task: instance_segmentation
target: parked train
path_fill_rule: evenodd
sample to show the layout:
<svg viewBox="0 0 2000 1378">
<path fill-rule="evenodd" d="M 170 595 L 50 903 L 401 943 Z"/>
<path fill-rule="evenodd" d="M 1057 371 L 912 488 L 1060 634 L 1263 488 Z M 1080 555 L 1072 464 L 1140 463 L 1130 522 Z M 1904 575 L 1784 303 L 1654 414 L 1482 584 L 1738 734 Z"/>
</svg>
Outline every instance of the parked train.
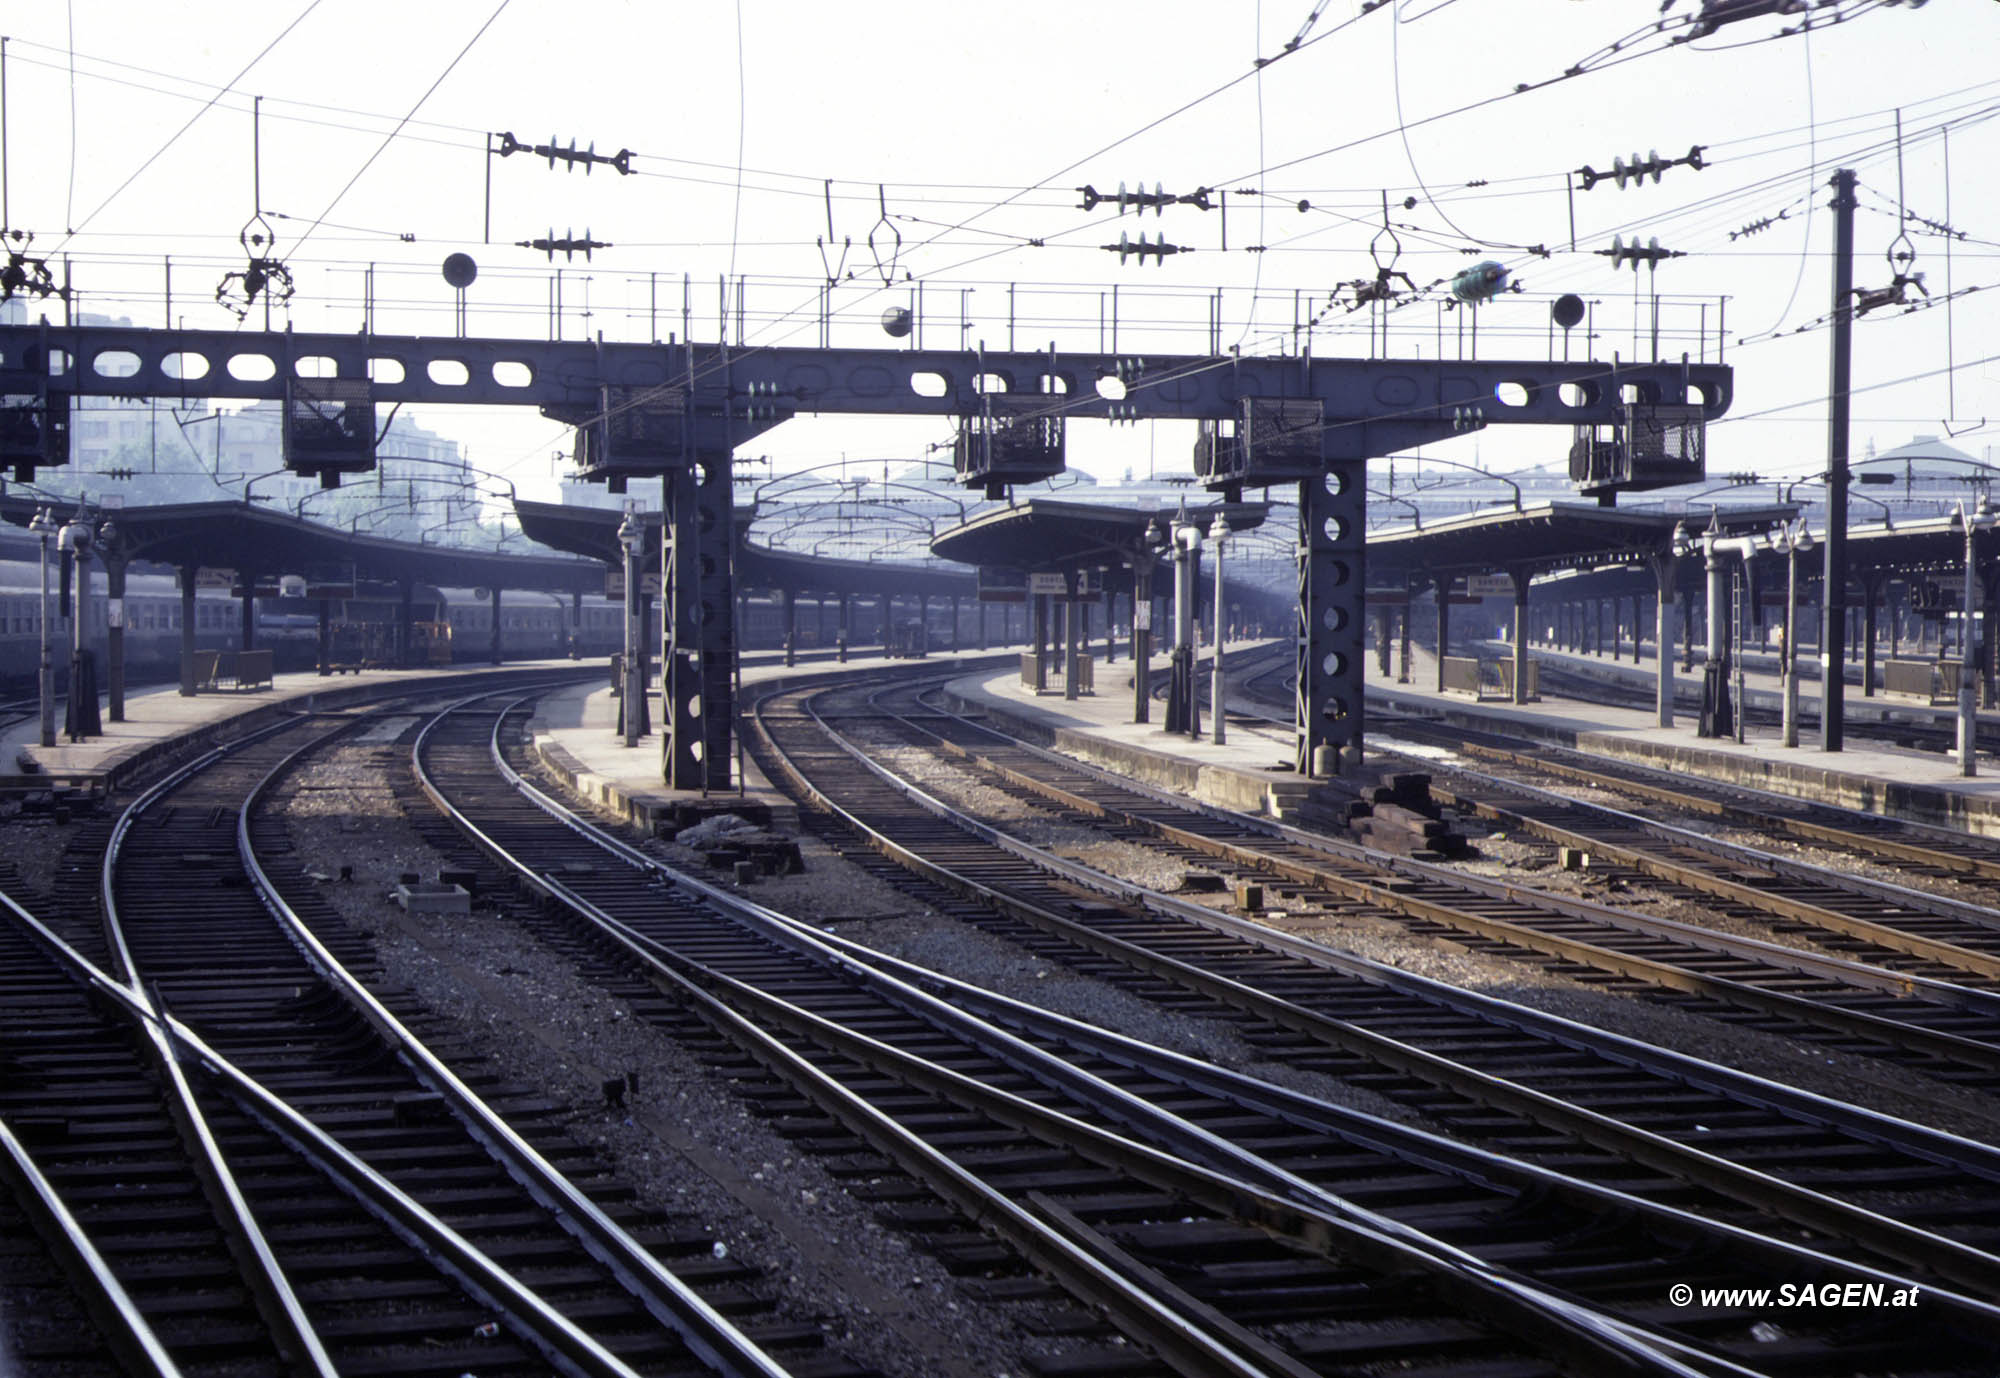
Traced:
<svg viewBox="0 0 2000 1378">
<path fill-rule="evenodd" d="M 582 597 L 524 590 L 501 591 L 501 650 L 505 659 L 602 658 L 624 649 L 624 604 L 595 594 Z M 131 685 L 174 681 L 180 673 L 182 602 L 176 577 L 159 566 L 135 565 L 128 574 L 122 608 L 126 678 Z M 419 585 L 412 591 L 409 664 L 479 663 L 491 656 L 493 611 L 488 590 Z M 402 664 L 400 594 L 393 586 L 363 584 L 353 598 L 334 600 L 330 609 L 329 658 L 337 667 Z M 40 657 L 41 571 L 38 559 L 0 558 L 0 692 L 31 693 Z M 253 645 L 272 651 L 278 671 L 309 671 L 318 664 L 319 606 L 317 600 L 283 595 L 256 599 Z M 195 592 L 195 644 L 199 651 L 242 648 L 242 605 L 227 589 L 203 587 Z M 772 648 L 782 645 L 781 615 L 775 599 L 753 598 L 742 631 L 746 647 Z M 100 686 L 110 610 L 102 567 L 93 567 L 85 639 L 98 654 Z M 61 607 L 54 561 L 50 564 L 51 604 L 56 610 L 51 636 L 59 684 L 65 681 L 73 628 Z M 802 624 L 800 645 L 818 641 Z"/>
</svg>

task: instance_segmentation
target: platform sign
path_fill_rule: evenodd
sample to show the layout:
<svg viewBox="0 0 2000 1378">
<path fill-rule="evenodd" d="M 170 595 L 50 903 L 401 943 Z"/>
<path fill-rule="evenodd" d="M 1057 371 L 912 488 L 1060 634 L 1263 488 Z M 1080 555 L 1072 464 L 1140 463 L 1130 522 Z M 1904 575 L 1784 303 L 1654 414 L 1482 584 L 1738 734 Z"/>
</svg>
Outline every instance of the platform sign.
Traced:
<svg viewBox="0 0 2000 1378">
<path fill-rule="evenodd" d="M 614 601 L 623 601 L 625 596 L 625 579 L 622 569 L 611 568 L 606 571 L 605 598 Z M 642 596 L 659 596 L 663 588 L 662 576 L 658 571 L 642 574 L 640 587 Z"/>
<path fill-rule="evenodd" d="M 1465 593 L 1471 597 L 1513 597 L 1515 592 L 1514 580 L 1511 576 L 1503 574 L 1468 575 L 1465 580 Z"/>
<path fill-rule="evenodd" d="M 1027 575 L 1027 593 L 1064 598 L 1069 590 L 1064 571 L 1035 571 Z M 1101 596 L 1102 591 L 1102 572 L 1095 568 L 1077 570 L 1076 584 L 1078 599 Z"/>
<path fill-rule="evenodd" d="M 196 588 L 221 589 L 230 588 L 234 583 L 236 576 L 234 569 L 224 568 L 199 567 L 196 574 Z"/>
<path fill-rule="evenodd" d="M 1152 626 L 1152 608 L 1149 600 L 1142 600 L 1135 605 L 1133 626 L 1135 630 L 1150 631 Z"/>
<path fill-rule="evenodd" d="M 308 581 L 303 596 L 310 600 L 326 599 L 337 600 L 349 600 L 355 597 L 355 587 L 353 583 L 319 583 Z"/>
</svg>

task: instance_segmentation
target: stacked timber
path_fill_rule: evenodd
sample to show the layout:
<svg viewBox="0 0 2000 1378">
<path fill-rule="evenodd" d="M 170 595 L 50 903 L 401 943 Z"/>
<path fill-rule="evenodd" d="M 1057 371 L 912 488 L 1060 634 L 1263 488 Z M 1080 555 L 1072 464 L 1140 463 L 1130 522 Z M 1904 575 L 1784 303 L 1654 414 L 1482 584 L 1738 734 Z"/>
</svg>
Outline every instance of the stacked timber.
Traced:
<svg viewBox="0 0 2000 1378">
<path fill-rule="evenodd" d="M 1443 815 L 1430 793 L 1431 776 L 1425 772 L 1383 772 L 1373 786 L 1358 780 L 1359 796 L 1348 808 L 1348 827 L 1358 840 L 1371 847 L 1424 861 L 1465 856 L 1471 850 L 1466 840 Z"/>
</svg>

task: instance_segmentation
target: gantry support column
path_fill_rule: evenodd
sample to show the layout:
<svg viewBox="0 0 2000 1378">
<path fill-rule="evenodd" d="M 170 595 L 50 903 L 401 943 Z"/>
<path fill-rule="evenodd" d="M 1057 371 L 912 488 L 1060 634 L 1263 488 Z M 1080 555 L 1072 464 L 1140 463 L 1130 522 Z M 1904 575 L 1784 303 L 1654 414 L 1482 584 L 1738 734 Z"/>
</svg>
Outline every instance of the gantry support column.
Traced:
<svg viewBox="0 0 2000 1378">
<path fill-rule="evenodd" d="M 197 613 L 196 595 L 198 567 L 192 563 L 178 567 L 180 602 L 180 697 L 194 697 L 197 693 L 194 659 L 196 653 Z"/>
<path fill-rule="evenodd" d="M 1529 663 L 1527 641 L 1530 573 L 1522 568 L 1510 571 L 1514 587 L 1514 610 L 1512 643 L 1513 679 L 1511 701 L 1517 705 L 1529 702 L 1527 692 L 1527 671 Z"/>
<path fill-rule="evenodd" d="M 1048 636 L 1048 594 L 1033 594 L 1034 612 L 1032 638 L 1034 665 L 1032 688 L 1038 694 L 1046 689 L 1047 672 L 1046 651 Z"/>
<path fill-rule="evenodd" d="M 662 779 L 672 789 L 719 789 L 731 785 L 731 752 L 735 722 L 736 640 L 731 611 L 734 600 L 734 533 L 731 452 L 725 449 L 698 454 L 692 466 L 663 475 L 662 610 Z M 787 664 L 795 663 L 795 599 L 790 589 L 784 591 Z"/>
<path fill-rule="evenodd" d="M 1081 660 L 1084 638 L 1082 619 L 1078 614 L 1086 605 L 1077 598 L 1081 573 L 1074 567 L 1063 571 L 1065 586 L 1063 623 L 1065 636 L 1064 699 L 1074 700 L 1080 697 Z"/>
<path fill-rule="evenodd" d="M 1299 496 L 1297 682 L 1295 717 L 1297 744 L 1295 763 L 1301 776 L 1328 776 L 1346 764 L 1360 765 L 1363 736 L 1365 565 L 1365 456 L 1328 458 L 1322 475 L 1300 481 Z"/>
<path fill-rule="evenodd" d="M 240 649 L 247 651 L 254 648 L 255 636 L 255 602 L 256 572 L 247 568 L 238 572 L 243 584 L 239 610 L 240 620 Z M 405 582 L 402 586 L 403 595 L 404 633 L 407 638 L 410 607 L 411 590 L 409 584 Z"/>
<path fill-rule="evenodd" d="M 1157 558 L 1148 551 L 1133 556 L 1134 585 L 1131 648 L 1134 678 L 1134 723 L 1144 724 L 1150 722 L 1150 660 L 1152 652 L 1153 576 Z"/>
<path fill-rule="evenodd" d="M 1451 576 L 1440 575 L 1435 585 L 1436 603 L 1437 639 L 1435 662 L 1435 691 L 1442 693 L 1446 687 L 1445 659 L 1449 653 L 1450 619 L 1450 600 Z"/>
<path fill-rule="evenodd" d="M 1871 568 L 1862 575 L 1865 601 L 1864 607 L 1862 641 L 1864 653 L 1863 684 L 1863 697 L 1873 697 L 1875 692 L 1876 646 L 1878 620 L 1877 601 L 1881 591 L 1883 575 L 1880 569 Z"/>
<path fill-rule="evenodd" d="M 1656 719 L 1658 727 L 1674 727 L 1675 700 L 1675 662 L 1676 617 L 1675 590 L 1678 561 L 1668 548 L 1654 555 L 1649 560 L 1656 582 Z"/>
<path fill-rule="evenodd" d="M 127 559 L 108 547 L 105 552 L 107 583 L 107 715 L 110 722 L 125 722 L 125 607 Z"/>
<path fill-rule="evenodd" d="M 411 668 L 414 663 L 414 581 L 406 579 L 399 583 L 398 652 L 396 662 L 403 668 Z M 253 583 L 246 577 L 244 609 L 245 621 L 244 641 L 248 649 L 252 622 L 251 611 Z"/>
</svg>

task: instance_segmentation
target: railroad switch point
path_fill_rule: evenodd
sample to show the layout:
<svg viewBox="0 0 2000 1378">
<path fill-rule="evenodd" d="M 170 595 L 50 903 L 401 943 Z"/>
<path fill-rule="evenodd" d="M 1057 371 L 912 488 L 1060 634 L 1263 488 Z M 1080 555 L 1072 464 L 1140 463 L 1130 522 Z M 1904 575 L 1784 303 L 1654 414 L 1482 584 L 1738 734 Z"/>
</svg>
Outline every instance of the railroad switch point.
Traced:
<svg viewBox="0 0 2000 1378">
<path fill-rule="evenodd" d="M 1264 886 L 1260 883 L 1238 883 L 1235 889 L 1236 906 L 1246 912 L 1261 912 L 1264 907 Z"/>
</svg>

